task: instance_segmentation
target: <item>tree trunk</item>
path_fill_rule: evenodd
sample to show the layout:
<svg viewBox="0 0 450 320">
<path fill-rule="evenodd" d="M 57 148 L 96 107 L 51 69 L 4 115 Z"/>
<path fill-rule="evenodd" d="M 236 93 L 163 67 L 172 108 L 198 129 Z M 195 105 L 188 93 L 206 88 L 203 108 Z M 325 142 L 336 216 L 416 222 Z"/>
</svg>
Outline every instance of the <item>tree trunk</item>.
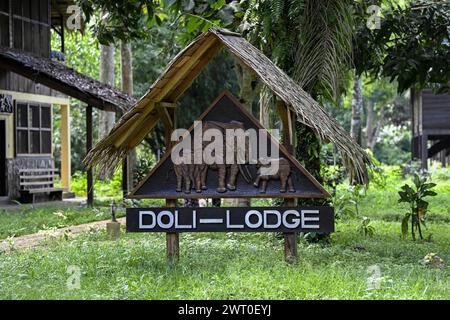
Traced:
<svg viewBox="0 0 450 320">
<path fill-rule="evenodd" d="M 354 81 L 353 87 L 352 110 L 351 133 L 351 135 L 360 146 L 362 144 L 361 129 L 361 114 L 363 102 L 362 99 L 362 81 L 359 76 L 355 76 Z"/>
<path fill-rule="evenodd" d="M 107 84 L 114 87 L 114 47 L 111 45 L 107 46 L 101 45 L 100 52 L 100 82 Z M 109 112 L 101 111 L 99 118 L 99 137 L 100 139 L 107 135 L 112 128 L 115 122 L 115 112 Z"/>
<path fill-rule="evenodd" d="M 132 53 L 131 44 L 127 42 L 121 42 L 121 78 L 122 90 L 130 95 L 133 95 L 133 81 L 132 58 Z M 128 190 L 132 190 L 134 186 L 134 182 L 133 175 L 136 163 L 136 151 L 134 148 L 128 155 L 126 161 L 127 184 Z"/>
<path fill-rule="evenodd" d="M 383 125 L 384 111 L 384 107 L 381 111 L 379 116 L 377 117 L 376 113 L 374 109 L 374 104 L 371 102 L 368 103 L 367 118 L 366 130 L 367 142 L 367 147 L 372 151 L 374 151 L 377 141 L 378 136 Z"/>
<path fill-rule="evenodd" d="M 100 82 L 113 86 L 114 86 L 114 47 L 111 45 L 108 46 L 102 45 L 100 47 Z M 115 112 L 99 111 L 99 139 L 101 139 L 107 135 L 110 131 L 114 125 L 115 121 Z M 112 176 L 112 172 L 107 172 L 99 178 L 103 179 Z"/>
</svg>

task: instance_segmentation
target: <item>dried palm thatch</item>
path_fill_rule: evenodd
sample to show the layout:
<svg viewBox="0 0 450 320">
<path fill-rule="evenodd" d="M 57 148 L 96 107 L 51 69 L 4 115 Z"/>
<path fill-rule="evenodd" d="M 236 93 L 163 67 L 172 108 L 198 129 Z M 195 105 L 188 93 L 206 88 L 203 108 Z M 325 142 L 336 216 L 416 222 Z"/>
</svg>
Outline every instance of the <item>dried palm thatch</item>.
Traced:
<svg viewBox="0 0 450 320">
<path fill-rule="evenodd" d="M 202 34 L 192 42 L 172 60 L 164 72 L 155 82 L 148 91 L 119 121 L 107 137 L 102 140 L 89 153 L 83 162 L 89 167 L 98 165 L 103 169 L 109 169 L 118 164 L 121 159 L 144 138 L 160 119 L 164 121 L 164 108 L 176 102 L 218 50 L 223 47 L 228 50 L 247 67 L 254 71 L 263 83 L 290 108 L 297 114 L 297 120 L 310 127 L 318 134 L 321 139 L 335 144 L 339 150 L 352 182 L 367 183 L 368 179 L 367 165 L 371 162 L 366 153 L 349 135 L 317 102 L 261 52 L 238 34 L 222 29 L 213 28 Z"/>
</svg>

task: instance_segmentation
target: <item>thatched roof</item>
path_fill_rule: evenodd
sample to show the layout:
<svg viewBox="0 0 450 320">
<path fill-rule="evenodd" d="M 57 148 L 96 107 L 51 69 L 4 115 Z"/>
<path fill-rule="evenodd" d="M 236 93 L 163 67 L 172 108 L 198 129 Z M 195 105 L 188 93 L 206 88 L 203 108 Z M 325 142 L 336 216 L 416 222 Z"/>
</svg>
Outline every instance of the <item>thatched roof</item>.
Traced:
<svg viewBox="0 0 450 320">
<path fill-rule="evenodd" d="M 137 102 L 135 99 L 127 94 L 116 89 L 108 85 L 95 80 L 72 69 L 59 62 L 46 58 L 33 55 L 20 50 L 0 46 L 0 68 L 14 72 L 23 76 L 35 82 L 40 83 L 48 87 L 73 97 L 94 107 L 107 111 L 124 112 Z"/>
<path fill-rule="evenodd" d="M 164 115 L 162 111 L 165 105 L 172 104 L 181 96 L 220 48 L 224 48 L 228 50 L 247 67 L 254 71 L 263 83 L 273 91 L 275 95 L 295 112 L 299 121 L 312 128 L 322 139 L 333 143 L 338 147 L 344 164 L 348 170 L 351 180 L 365 183 L 369 180 L 366 166 L 370 161 L 366 153 L 332 117 L 307 93 L 260 51 L 239 35 L 223 29 L 214 28 L 202 34 L 192 42 L 173 59 L 164 72 L 155 82 L 144 96 L 119 121 L 107 137 L 102 140 L 90 151 L 85 160 L 85 164 L 89 166 L 99 165 L 104 168 L 114 166 L 132 149 L 143 140 L 146 135 Z"/>
</svg>

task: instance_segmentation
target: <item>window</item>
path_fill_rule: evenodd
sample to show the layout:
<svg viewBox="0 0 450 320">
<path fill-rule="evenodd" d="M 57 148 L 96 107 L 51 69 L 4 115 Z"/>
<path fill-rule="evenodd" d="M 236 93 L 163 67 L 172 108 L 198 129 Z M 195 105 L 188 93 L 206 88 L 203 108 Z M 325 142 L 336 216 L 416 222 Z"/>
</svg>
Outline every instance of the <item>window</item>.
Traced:
<svg viewBox="0 0 450 320">
<path fill-rule="evenodd" d="M 51 106 L 52 105 L 22 102 L 16 102 L 16 154 L 52 154 L 52 136 L 51 132 L 52 128 L 51 113 Z"/>
</svg>

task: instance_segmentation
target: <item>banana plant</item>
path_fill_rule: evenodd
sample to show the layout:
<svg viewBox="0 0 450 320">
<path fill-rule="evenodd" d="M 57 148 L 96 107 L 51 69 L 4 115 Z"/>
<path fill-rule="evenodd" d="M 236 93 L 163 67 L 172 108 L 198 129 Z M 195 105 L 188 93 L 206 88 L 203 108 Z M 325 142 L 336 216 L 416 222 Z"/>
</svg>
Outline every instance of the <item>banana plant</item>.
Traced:
<svg viewBox="0 0 450 320">
<path fill-rule="evenodd" d="M 409 210 L 402 219 L 402 235 L 405 239 L 408 232 L 409 222 L 411 219 L 411 231 L 412 239 L 416 241 L 416 231 L 418 231 L 420 239 L 423 239 L 421 224 L 426 227 L 425 218 L 429 203 L 423 199 L 429 196 L 437 196 L 436 192 L 432 190 L 436 185 L 435 183 L 428 182 L 428 175 L 422 174 L 414 173 L 412 179 L 414 185 L 412 186 L 406 184 L 400 188 L 403 190 L 399 192 L 400 199 L 397 201 L 400 203 L 409 203 Z"/>
</svg>

